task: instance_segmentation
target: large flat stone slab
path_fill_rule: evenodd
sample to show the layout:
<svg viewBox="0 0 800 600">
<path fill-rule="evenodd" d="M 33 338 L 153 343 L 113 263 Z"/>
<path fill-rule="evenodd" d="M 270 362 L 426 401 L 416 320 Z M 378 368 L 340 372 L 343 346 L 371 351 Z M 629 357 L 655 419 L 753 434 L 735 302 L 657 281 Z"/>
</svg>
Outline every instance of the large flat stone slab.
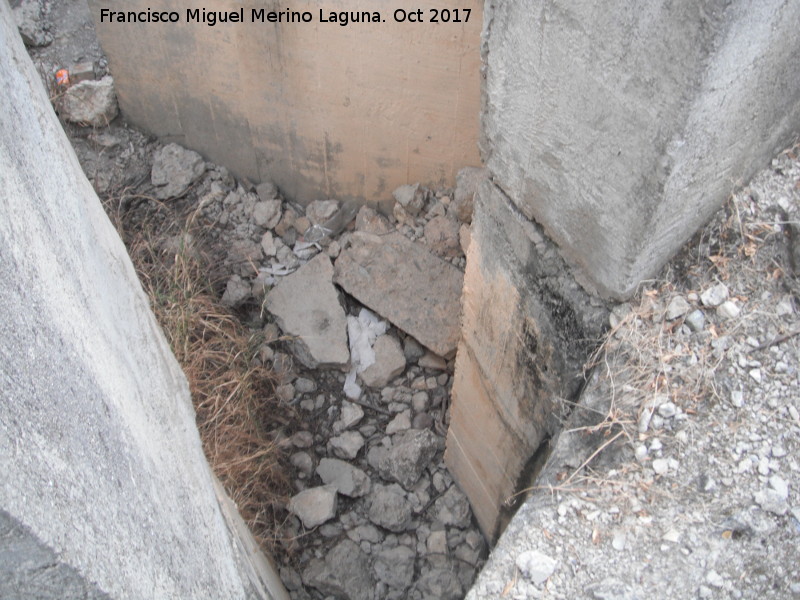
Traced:
<svg viewBox="0 0 800 600">
<path fill-rule="evenodd" d="M 333 267 L 327 255 L 321 254 L 287 277 L 266 296 L 266 308 L 275 318 L 277 323 L 284 332 L 293 337 L 292 345 L 296 356 L 307 368 L 332 367 L 345 367 L 350 359 L 347 341 L 345 312 L 340 303 L 337 291 L 332 282 Z"/>
<path fill-rule="evenodd" d="M 460 334 L 460 299 L 464 275 L 450 264 L 435 256 L 423 246 L 413 242 L 397 232 L 380 236 L 357 231 L 351 238 L 351 246 L 340 255 L 335 264 L 334 281 L 361 302 L 441 356 L 449 357 L 455 353 Z"/>
</svg>

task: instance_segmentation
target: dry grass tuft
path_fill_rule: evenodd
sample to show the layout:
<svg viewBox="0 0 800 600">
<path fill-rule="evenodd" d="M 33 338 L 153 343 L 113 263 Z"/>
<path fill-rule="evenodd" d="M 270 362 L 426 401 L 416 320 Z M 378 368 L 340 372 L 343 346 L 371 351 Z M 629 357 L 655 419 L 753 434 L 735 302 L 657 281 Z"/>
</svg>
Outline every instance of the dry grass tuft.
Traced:
<svg viewBox="0 0 800 600">
<path fill-rule="evenodd" d="M 280 515 L 289 487 L 280 449 L 271 433 L 287 422 L 274 395 L 274 378 L 271 372 L 253 359 L 260 341 L 249 333 L 229 310 L 220 304 L 197 238 L 192 215 L 187 218 L 151 200 L 146 205 L 156 210 L 143 220 L 128 218 L 120 208 L 122 202 L 108 201 L 106 208 L 119 229 L 156 316 L 188 380 L 195 409 L 197 425 L 206 455 L 213 469 L 262 547 L 271 553 L 278 537 Z"/>
</svg>

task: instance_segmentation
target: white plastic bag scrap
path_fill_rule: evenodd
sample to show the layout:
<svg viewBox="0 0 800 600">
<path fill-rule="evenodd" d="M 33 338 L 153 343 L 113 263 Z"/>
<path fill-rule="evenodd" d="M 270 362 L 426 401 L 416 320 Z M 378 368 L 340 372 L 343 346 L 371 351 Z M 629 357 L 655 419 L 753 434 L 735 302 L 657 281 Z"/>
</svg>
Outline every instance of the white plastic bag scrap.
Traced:
<svg viewBox="0 0 800 600">
<path fill-rule="evenodd" d="M 357 317 L 347 316 L 347 323 L 351 360 L 351 369 L 346 378 L 343 390 L 349 399 L 359 399 L 363 389 L 356 383 L 357 374 L 362 372 L 375 362 L 375 354 L 372 347 L 377 337 L 385 333 L 388 327 L 387 323 L 380 320 L 374 313 L 363 307 Z"/>
</svg>

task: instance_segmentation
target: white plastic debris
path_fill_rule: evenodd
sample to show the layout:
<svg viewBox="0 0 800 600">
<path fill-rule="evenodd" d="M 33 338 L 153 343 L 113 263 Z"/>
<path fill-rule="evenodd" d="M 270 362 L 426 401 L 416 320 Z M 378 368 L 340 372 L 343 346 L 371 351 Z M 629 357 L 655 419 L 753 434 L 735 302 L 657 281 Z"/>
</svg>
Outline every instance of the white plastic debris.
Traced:
<svg viewBox="0 0 800 600">
<path fill-rule="evenodd" d="M 377 337 L 385 333 L 388 327 L 387 323 L 380 320 L 374 313 L 363 307 L 357 317 L 347 316 L 347 324 L 351 361 L 351 369 L 346 377 L 343 390 L 349 399 L 359 399 L 363 389 L 356 383 L 357 374 L 362 372 L 375 362 L 375 354 L 372 347 Z"/>
</svg>

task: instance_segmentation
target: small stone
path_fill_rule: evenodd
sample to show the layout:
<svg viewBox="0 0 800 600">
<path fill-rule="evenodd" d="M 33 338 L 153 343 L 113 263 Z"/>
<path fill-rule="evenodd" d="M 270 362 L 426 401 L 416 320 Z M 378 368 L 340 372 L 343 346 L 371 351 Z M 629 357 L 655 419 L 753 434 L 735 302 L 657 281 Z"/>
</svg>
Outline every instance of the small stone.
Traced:
<svg viewBox="0 0 800 600">
<path fill-rule="evenodd" d="M 675 529 L 671 529 L 662 536 L 662 540 L 672 543 L 678 543 L 680 539 L 680 532 Z"/>
<path fill-rule="evenodd" d="M 399 343 L 393 336 L 386 334 L 377 338 L 373 346 L 373 350 L 375 354 L 375 362 L 360 373 L 361 380 L 370 388 L 382 388 L 403 371 L 406 366 L 405 356 Z"/>
<path fill-rule="evenodd" d="M 362 206 L 356 216 L 356 221 L 355 226 L 356 230 L 379 235 L 383 235 L 391 231 L 391 227 L 386 218 L 374 209 L 368 206 Z"/>
<path fill-rule="evenodd" d="M 358 453 L 365 443 L 363 436 L 358 431 L 345 431 L 342 435 L 334 437 L 329 440 L 330 445 L 333 452 L 337 457 L 348 460 L 355 459 Z"/>
<path fill-rule="evenodd" d="M 705 324 L 705 316 L 702 310 L 696 309 L 687 315 L 684 320 L 685 324 L 694 332 L 699 332 L 703 331 Z"/>
<path fill-rule="evenodd" d="M 414 416 L 412 423 L 412 429 L 429 429 L 433 424 L 433 419 L 430 414 L 426 412 L 422 412 Z"/>
<path fill-rule="evenodd" d="M 725 319 L 733 319 L 739 316 L 741 311 L 735 302 L 729 300 L 724 302 L 717 307 L 717 314 L 721 317 Z"/>
<path fill-rule="evenodd" d="M 516 564 L 522 574 L 536 585 L 542 585 L 555 571 L 557 561 L 544 554 L 534 550 L 522 552 L 516 559 Z"/>
<path fill-rule="evenodd" d="M 416 413 L 420 413 L 425 411 L 429 408 L 430 404 L 429 395 L 426 391 L 420 391 L 415 393 L 412 397 L 412 408 Z"/>
<path fill-rule="evenodd" d="M 306 584 L 317 589 L 324 595 L 351 600 L 372 600 L 376 583 L 372 575 L 369 558 L 358 545 L 351 540 L 345 538 L 326 554 L 325 558 L 313 558 L 303 572 L 303 579 Z"/>
<path fill-rule="evenodd" d="M 776 316 L 786 316 L 794 314 L 794 309 L 792 303 L 788 298 L 784 298 L 777 304 L 776 309 Z"/>
<path fill-rule="evenodd" d="M 645 444 L 641 444 L 636 447 L 635 452 L 635 457 L 637 461 L 642 462 L 644 461 L 648 454 L 648 450 Z"/>
<path fill-rule="evenodd" d="M 436 255 L 447 258 L 456 256 L 460 253 L 459 234 L 459 226 L 457 222 L 445 216 L 437 216 L 429 221 L 424 228 L 424 239 L 425 243 L 431 250 Z"/>
<path fill-rule="evenodd" d="M 237 307 L 244 303 L 251 296 L 252 288 L 250 284 L 238 275 L 232 275 L 229 279 L 226 285 L 226 289 L 221 299 L 222 304 L 229 307 Z"/>
<path fill-rule="evenodd" d="M 290 567 L 281 567 L 279 572 L 280 574 L 280 578 L 285 587 L 290 591 L 298 590 L 302 588 L 302 581 L 299 573 Z"/>
<path fill-rule="evenodd" d="M 317 467 L 316 471 L 324 483 L 334 486 L 340 494 L 350 497 L 360 497 L 369 493 L 371 486 L 371 482 L 368 476 L 360 469 L 338 459 L 333 459 L 323 458 Z"/>
<path fill-rule="evenodd" d="M 436 500 L 434 507 L 438 521 L 447 526 L 451 525 L 456 527 L 463 528 L 469 527 L 471 519 L 471 512 L 469 502 L 467 498 L 456 485 L 452 485 L 440 498 Z"/>
<path fill-rule="evenodd" d="M 665 419 L 674 417 L 677 411 L 674 403 L 670 401 L 664 403 L 659 406 L 658 411 L 659 415 Z"/>
<path fill-rule="evenodd" d="M 616 531 L 612 538 L 612 546 L 615 550 L 620 551 L 624 550 L 626 546 L 627 537 L 625 532 L 620 531 Z"/>
<path fill-rule="evenodd" d="M 392 548 L 384 548 L 376 556 L 373 568 L 378 579 L 395 590 L 404 591 L 413 583 L 416 554 L 411 548 L 402 545 Z"/>
<path fill-rule="evenodd" d="M 779 492 L 774 489 L 767 489 L 765 490 L 759 491 L 754 494 L 754 500 L 763 510 L 781 516 L 785 514 L 789 508 L 785 497 Z"/>
<path fill-rule="evenodd" d="M 429 351 L 428 351 L 419 359 L 418 363 L 419 367 L 434 370 L 439 370 L 443 371 L 447 369 L 447 361 L 443 358 Z"/>
<path fill-rule="evenodd" d="M 288 384 L 283 384 L 276 387 L 276 396 L 281 402 L 286 403 L 290 403 L 294 400 L 295 394 L 295 387 L 290 383 L 286 383 Z"/>
<path fill-rule="evenodd" d="M 406 410 L 395 416 L 386 427 L 386 435 L 392 435 L 401 431 L 407 430 L 411 428 L 410 410 Z"/>
<path fill-rule="evenodd" d="M 427 552 L 430 554 L 447 554 L 448 550 L 446 532 L 443 530 L 431 532 L 428 537 L 426 543 Z"/>
<path fill-rule="evenodd" d="M 317 388 L 316 384 L 313 380 L 303 377 L 299 377 L 294 383 L 296 390 L 300 393 L 313 393 Z"/>
<path fill-rule="evenodd" d="M 155 154 L 151 174 L 151 183 L 156 187 L 155 194 L 160 199 L 165 200 L 182 196 L 187 191 L 191 184 L 195 181 L 205 172 L 206 164 L 201 155 L 191 150 L 186 149 L 175 143 L 171 143 L 163 147 Z M 88 85 L 94 82 L 85 82 L 79 85 Z"/>
<path fill-rule="evenodd" d="M 668 461 L 664 459 L 655 459 L 652 463 L 652 467 L 655 472 L 659 475 L 663 475 L 667 473 L 669 469 Z"/>
<path fill-rule="evenodd" d="M 704 306 L 716 307 L 723 303 L 728 298 L 729 294 L 728 288 L 724 284 L 720 283 L 704 291 L 700 295 L 700 299 Z"/>
<path fill-rule="evenodd" d="M 275 184 L 269 181 L 264 181 L 256 187 L 256 193 L 261 201 L 270 201 L 278 198 L 279 194 L 278 188 L 275 185 Z"/>
<path fill-rule="evenodd" d="M 426 353 L 425 349 L 417 340 L 410 336 L 407 336 L 404 341 L 403 348 L 405 357 L 408 362 L 415 362 Z"/>
<path fill-rule="evenodd" d="M 784 500 L 788 500 L 789 494 L 789 486 L 787 482 L 778 475 L 772 475 L 768 481 L 770 486 L 776 493 L 778 497 Z"/>
<path fill-rule="evenodd" d="M 370 449 L 367 455 L 368 462 L 384 479 L 398 482 L 406 489 L 411 489 L 440 448 L 442 444 L 441 439 L 428 429 L 424 430 L 410 429 L 410 430 L 396 434 L 390 449 L 380 446 L 376 446 Z"/>
<path fill-rule="evenodd" d="M 253 221 L 259 226 L 268 229 L 272 229 L 277 225 L 281 218 L 281 201 L 276 199 L 274 200 L 261 201 L 256 203 L 253 208 Z M 268 253 L 265 248 L 265 254 L 268 256 L 274 256 L 274 252 Z M 263 245 L 263 237 L 262 242 Z"/>
<path fill-rule="evenodd" d="M 309 448 L 313 445 L 313 434 L 308 431 L 297 431 L 290 439 L 290 441 L 295 447 L 304 449 Z"/>
<path fill-rule="evenodd" d="M 367 541 L 373 544 L 378 544 L 382 542 L 384 538 L 383 534 L 372 524 L 363 524 L 347 531 L 347 536 L 355 542 Z"/>
<path fill-rule="evenodd" d="M 706 575 L 706 580 L 710 585 L 714 587 L 719 588 L 723 587 L 724 583 L 724 579 L 714 570 L 710 570 Z"/>
<path fill-rule="evenodd" d="M 343 401 L 341 415 L 334 427 L 337 433 L 339 433 L 357 425 L 364 418 L 364 412 L 361 406 L 347 401 Z"/>
<path fill-rule="evenodd" d="M 307 476 L 313 472 L 313 458 L 306 452 L 297 452 L 290 456 L 290 463 L 298 469 L 303 474 Z"/>
<path fill-rule="evenodd" d="M 411 216 L 418 216 L 424 205 L 424 191 L 420 189 L 419 183 L 412 185 L 402 185 L 394 190 L 393 196 L 397 203 Z"/>
<path fill-rule="evenodd" d="M 395 485 L 387 486 L 375 485 L 370 496 L 370 507 L 368 515 L 370 521 L 393 532 L 400 532 L 409 528 L 412 523 L 412 507 L 399 486 Z"/>
<path fill-rule="evenodd" d="M 339 203 L 335 200 L 317 200 L 310 203 L 306 208 L 306 216 L 313 225 L 323 225 L 336 214 L 339 209 Z M 305 230 L 302 228 L 301 232 Z"/>
<path fill-rule="evenodd" d="M 305 490 L 292 497 L 287 509 L 299 518 L 307 529 L 313 528 L 333 518 L 336 513 L 336 488 L 332 486 L 322 486 Z"/>
<path fill-rule="evenodd" d="M 691 307 L 684 297 L 679 295 L 672 298 L 666 310 L 665 316 L 667 320 L 672 321 L 688 313 L 691 309 Z"/>
<path fill-rule="evenodd" d="M 755 381 L 760 384 L 762 381 L 762 373 L 760 369 L 756 368 L 752 369 L 748 372 L 748 373 L 751 378 Z"/>
</svg>

